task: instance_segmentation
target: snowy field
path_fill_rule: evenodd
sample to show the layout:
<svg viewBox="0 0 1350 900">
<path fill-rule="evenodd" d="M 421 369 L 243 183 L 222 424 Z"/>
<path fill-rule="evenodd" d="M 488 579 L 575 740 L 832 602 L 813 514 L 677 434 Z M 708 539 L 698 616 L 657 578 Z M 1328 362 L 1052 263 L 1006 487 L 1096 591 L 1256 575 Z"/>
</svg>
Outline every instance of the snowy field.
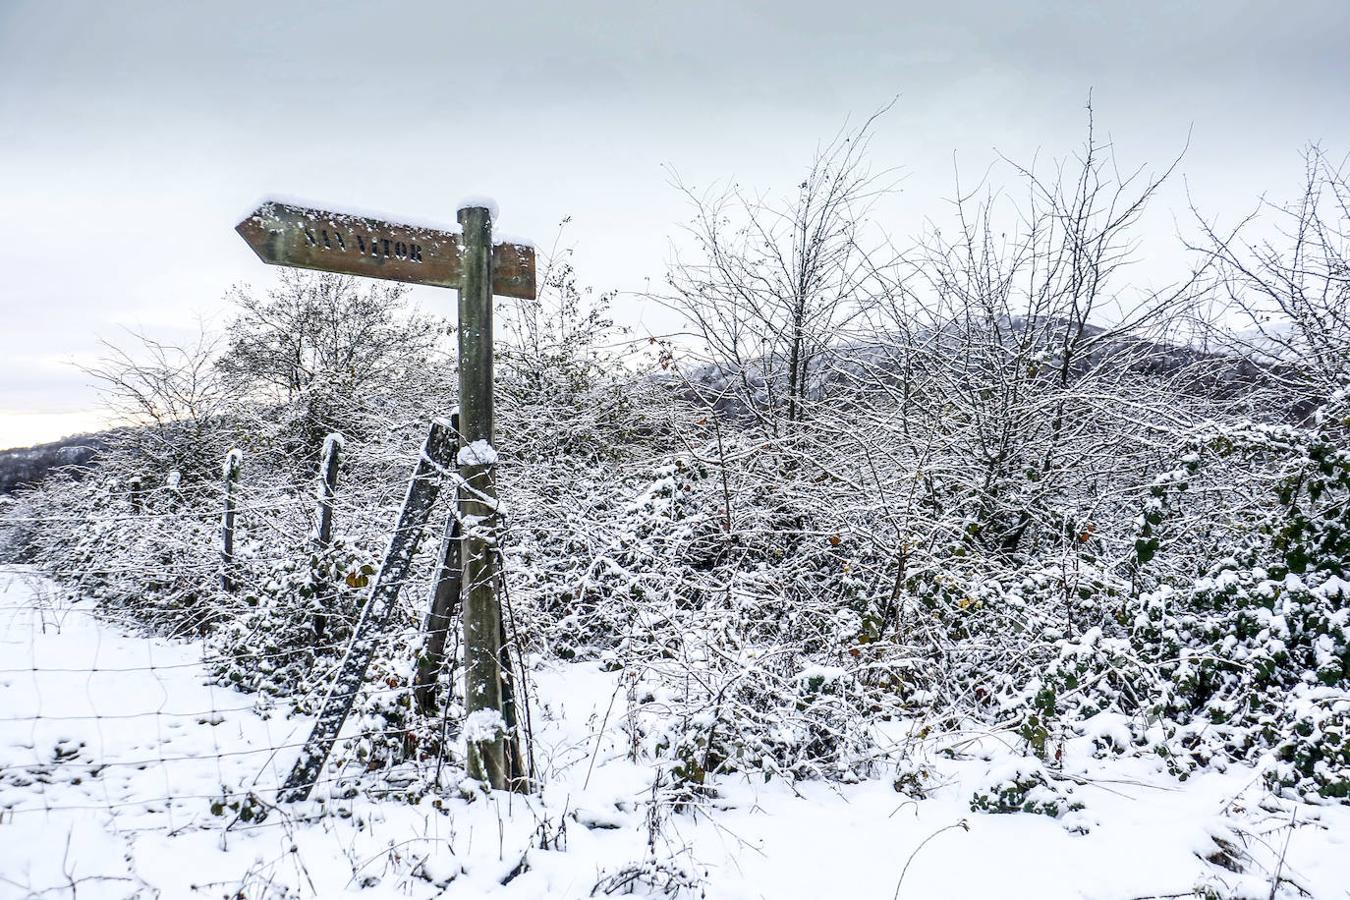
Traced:
<svg viewBox="0 0 1350 900">
<path fill-rule="evenodd" d="M 717 780 L 715 797 L 692 809 L 652 808 L 653 766 L 629 760 L 620 678 L 591 664 L 551 665 L 534 673 L 540 703 L 535 715 L 542 795 L 427 799 L 416 805 L 365 798 L 331 803 L 325 817 L 314 803 L 271 812 L 261 824 L 244 822 L 212 802 L 250 791 L 267 800 L 292 762 L 309 722 L 271 715 L 248 695 L 208 685 L 199 645 L 147 639 L 95 616 L 87 604 L 61 605 L 40 579 L 10 569 L 0 578 L 0 897 L 466 897 L 567 898 L 623 894 L 720 898 L 1121 898 L 1210 896 L 1350 898 L 1350 808 L 1291 805 L 1264 792 L 1259 771 L 1241 767 L 1177 782 L 1155 758 L 1095 757 L 1090 735 L 1067 742 L 1061 772 L 1081 810 L 1062 816 L 972 813 L 971 792 L 1019 766 L 1015 742 L 987 734 L 945 735 L 917 743 L 897 724 L 889 738 L 909 748 L 902 772 L 917 773 L 923 799 L 895 790 L 898 753 L 878 779 L 854 785 Z"/>
</svg>

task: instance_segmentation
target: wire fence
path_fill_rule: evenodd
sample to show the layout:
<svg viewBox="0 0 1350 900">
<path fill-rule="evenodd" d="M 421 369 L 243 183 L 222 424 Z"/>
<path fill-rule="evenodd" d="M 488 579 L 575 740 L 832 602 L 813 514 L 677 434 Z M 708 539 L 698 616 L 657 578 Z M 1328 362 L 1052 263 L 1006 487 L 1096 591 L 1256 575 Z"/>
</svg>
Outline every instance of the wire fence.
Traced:
<svg viewBox="0 0 1350 900">
<path fill-rule="evenodd" d="M 327 699 L 353 699 L 366 706 L 412 710 L 410 665 L 395 682 L 373 681 L 346 695 L 328 688 L 347 648 L 347 641 L 315 642 L 300 648 L 232 652 L 135 633 L 121 626 L 118 616 L 64 602 L 46 577 L 16 569 L 0 569 L 0 595 L 8 595 L 0 625 L 6 665 L 0 668 L 0 823 L 31 815 L 89 811 L 168 815 L 210 824 L 233 802 L 271 803 L 308 739 L 313 709 Z M 390 724 L 354 717 L 340 737 L 344 747 L 407 746 L 449 736 L 451 723 L 439 713 Z M 288 695 L 242 692 L 221 681 L 214 664 L 262 667 L 299 656 L 313 662 L 311 682 Z M 384 774 L 354 753 L 344 753 L 315 783 L 316 796 L 338 784 L 378 787 Z M 390 762 L 403 770 L 403 780 L 431 778 L 448 763 L 445 739 L 432 748 L 405 753 Z M 87 613 L 56 628 L 44 627 L 46 616 Z"/>
<path fill-rule="evenodd" d="M 378 566 L 372 550 L 348 547 L 345 567 L 315 567 L 331 548 L 316 543 L 316 497 L 252 491 L 245 480 L 235 491 L 204 484 L 193 490 L 159 486 L 103 498 L 96 513 L 40 512 L 23 502 L 0 511 L 0 529 L 95 536 L 118 549 L 102 558 L 76 542 L 64 565 L 55 553 L 36 566 L 0 568 L 0 823 L 30 815 L 85 811 L 157 813 L 168 826 L 184 816 L 206 824 L 242 801 L 267 803 L 276 796 L 308 740 L 315 712 L 325 703 L 356 701 L 356 710 L 339 736 L 338 753 L 313 784 L 317 797 L 340 785 L 361 783 L 373 789 L 433 778 L 454 768 L 449 698 L 427 714 L 414 714 L 414 658 L 422 620 L 436 562 L 426 557 L 391 588 L 399 595 L 395 624 L 374 637 L 388 650 L 380 664 L 380 678 L 343 693 L 333 689 Z M 361 545 L 369 549 L 389 543 L 395 508 L 390 497 L 362 497 L 352 515 L 364 517 Z M 322 614 L 329 639 L 316 630 L 278 634 L 288 623 L 269 621 L 257 594 L 279 594 L 293 621 Z M 442 671 L 436 695 L 451 698 L 457 635 L 447 671 Z M 191 602 L 163 603 L 163 584 L 179 585 Z M 227 504 L 234 512 L 235 550 L 222 540 Z M 278 571 L 297 573 L 297 580 L 272 585 Z M 242 576 L 238 590 L 220 576 L 227 570 Z M 265 679 L 284 669 L 290 675 L 278 685 Z M 236 626 L 202 630 L 209 621 Z M 382 784 L 391 766 L 401 774 Z"/>
</svg>

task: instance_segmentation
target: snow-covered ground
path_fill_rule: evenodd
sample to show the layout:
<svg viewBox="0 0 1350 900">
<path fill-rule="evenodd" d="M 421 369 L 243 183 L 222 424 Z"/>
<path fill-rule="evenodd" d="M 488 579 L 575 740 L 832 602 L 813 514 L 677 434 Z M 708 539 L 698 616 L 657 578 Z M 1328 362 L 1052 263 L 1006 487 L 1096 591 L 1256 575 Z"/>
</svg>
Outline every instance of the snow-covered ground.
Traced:
<svg viewBox="0 0 1350 900">
<path fill-rule="evenodd" d="M 854 785 L 796 784 L 729 778 L 716 782 L 717 798 L 683 811 L 651 806 L 653 764 L 629 760 L 619 676 L 591 664 L 549 665 L 535 673 L 537 753 L 543 784 L 541 795 L 427 798 L 418 804 L 360 799 L 330 803 L 337 813 L 317 818 L 314 803 L 272 812 L 261 824 L 212 811 L 213 800 L 251 790 L 270 800 L 310 723 L 256 710 L 253 697 L 207 684 L 200 645 L 144 638 L 92 614 L 88 604 L 62 604 L 35 576 L 0 571 L 0 897 L 434 897 L 573 898 L 624 892 L 660 896 L 668 875 L 699 883 L 681 896 L 720 898 L 1127 898 L 1188 896 L 1205 884 L 1224 897 L 1350 897 L 1350 808 L 1297 806 L 1268 796 L 1255 769 L 1236 767 L 1178 782 L 1153 758 L 1095 758 L 1088 736 L 1068 741 L 1062 767 L 1083 810 L 1061 817 L 971 812 L 971 792 L 1021 763 L 1013 742 L 989 735 L 944 735 L 908 745 L 906 772 L 922 772 L 923 800 L 895 790 L 891 775 Z M 1236 858 L 1236 873 L 1206 859 Z M 1278 894 L 1270 893 L 1276 868 L 1284 880 Z"/>
</svg>

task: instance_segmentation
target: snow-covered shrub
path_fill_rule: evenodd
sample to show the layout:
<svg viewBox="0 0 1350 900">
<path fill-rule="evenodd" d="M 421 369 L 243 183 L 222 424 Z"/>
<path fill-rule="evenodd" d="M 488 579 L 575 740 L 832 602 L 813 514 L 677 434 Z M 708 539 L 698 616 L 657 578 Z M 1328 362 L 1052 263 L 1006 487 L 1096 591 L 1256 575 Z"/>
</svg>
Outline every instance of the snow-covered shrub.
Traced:
<svg viewBox="0 0 1350 900">
<path fill-rule="evenodd" d="M 226 327 L 225 348 L 213 362 L 235 397 L 269 410 L 268 439 L 282 458 L 309 468 L 328 433 L 341 432 L 354 441 L 378 440 L 389 428 L 389 414 L 408 396 L 410 384 L 436 382 L 444 367 L 446 324 L 437 317 L 408 307 L 406 284 L 362 280 L 342 274 L 306 272 L 283 268 L 277 274 L 276 286 L 261 296 L 245 285 L 230 291 L 236 313 Z"/>
<path fill-rule="evenodd" d="M 1250 426 L 1206 431 L 1182 449 L 1181 466 L 1154 480 L 1138 526 L 1136 583 L 1148 584 L 1149 563 L 1168 554 L 1185 511 L 1190 481 L 1208 465 L 1218 466 L 1235 458 L 1264 472 L 1274 490 L 1247 509 L 1247 537 L 1188 581 L 1158 584 L 1129 598 L 1128 612 L 1070 641 L 1059 640 L 1055 657 L 1012 704 L 1019 732 L 1037 754 L 1045 756 L 1053 723 L 1082 732 L 1090 717 L 1109 712 L 1131 723 L 1131 744 L 1153 747 L 1180 773 L 1233 760 L 1256 761 L 1269 753 L 1275 761 L 1266 774 L 1272 786 L 1302 797 L 1343 798 L 1350 795 L 1350 751 L 1344 717 L 1350 706 L 1350 530 L 1350 453 L 1343 449 L 1346 424 L 1344 393 L 1335 395 L 1310 428 Z"/>
<path fill-rule="evenodd" d="M 1089 721 L 1102 716 L 1118 715 L 1123 710 L 1137 710 L 1141 702 L 1150 696 L 1149 672 L 1137 665 L 1129 643 L 1126 639 L 1104 637 L 1101 627 L 1092 627 L 1076 639 L 1058 639 L 1053 644 L 1053 654 L 1039 674 L 1029 679 L 1010 705 L 1016 711 L 1015 730 L 1037 757 L 1046 758 L 1073 732 L 1083 732 Z M 1112 735 L 1098 746 L 1103 752 L 1123 750 L 1134 740 L 1124 741 Z"/>
<path fill-rule="evenodd" d="M 1207 442 L 1223 453 L 1269 459 L 1276 475 L 1274 501 L 1254 523 L 1260 540 L 1213 564 L 1184 592 L 1148 606 L 1136 626 L 1136 640 L 1153 652 L 1167 689 L 1160 712 L 1178 722 L 1166 745 L 1171 758 L 1202 765 L 1213 759 L 1251 759 L 1273 750 L 1278 762 L 1268 773 L 1269 781 L 1300 796 L 1350 797 L 1350 746 L 1346 739 L 1344 711 L 1350 704 L 1350 530 L 1350 453 L 1345 444 L 1350 415 L 1350 396 L 1342 390 L 1318 414 L 1314 425 L 1305 429 L 1258 429 L 1223 435 Z"/>
<path fill-rule="evenodd" d="M 160 484 L 139 476 L 139 471 L 111 460 L 101 465 L 97 478 L 51 480 L 25 497 L 20 509 L 26 512 L 24 553 L 27 559 L 55 577 L 66 588 L 128 614 L 132 620 L 177 636 L 205 633 L 227 613 L 218 599 L 220 572 L 220 494 L 215 485 L 182 482 L 174 477 Z"/>
<path fill-rule="evenodd" d="M 601 874 L 589 896 L 631 895 L 674 900 L 702 898 L 706 896 L 705 888 L 706 872 L 700 872 L 689 863 L 673 857 L 664 861 L 653 856 Z"/>
<path fill-rule="evenodd" d="M 319 699 L 314 694 L 331 674 L 331 666 L 340 659 L 379 561 L 373 555 L 350 546 L 340 535 L 324 553 L 311 548 L 307 554 L 274 561 L 268 569 L 240 581 L 235 591 L 242 606 L 212 639 L 220 654 L 214 668 L 220 681 L 238 688 L 296 700 L 296 710 L 313 713 Z"/>
<path fill-rule="evenodd" d="M 552 651 L 564 658 L 594 658 L 619 646 L 636 628 L 653 628 L 656 634 L 668 627 L 650 621 L 650 611 L 668 606 L 679 610 L 700 605 L 701 599 L 693 583 L 690 550 L 710 524 L 694 500 L 695 485 L 708 477 L 706 469 L 678 460 L 628 477 L 596 471 L 603 489 L 585 500 L 587 506 L 550 527 L 528 523 L 510 537 L 510 559 L 522 572 L 524 582 L 511 586 L 515 596 L 532 600 L 547 623 L 546 632 Z"/>
<path fill-rule="evenodd" d="M 1083 808 L 1082 804 L 1072 799 L 1072 790 L 1051 779 L 1040 762 L 1031 756 L 1006 760 L 991 766 L 973 792 L 970 801 L 971 811 L 1006 814 L 1021 812 L 1044 815 L 1056 818 Z"/>
<path fill-rule="evenodd" d="M 901 614 L 899 629 L 912 656 L 904 692 L 906 698 L 945 716 L 975 715 L 1002 723 L 1012 710 L 1015 726 L 1036 753 L 1043 755 L 1064 711 L 1065 696 L 1073 697 L 1080 686 L 1110 672 L 1113 641 L 1104 638 L 1104 628 L 1120 629 L 1116 622 L 1124 606 L 1128 584 L 1082 559 L 1062 559 L 1011 567 L 986 562 L 976 567 L 958 560 L 944 566 L 941 559 L 928 561 L 907 583 L 909 604 Z M 1094 707 L 1082 711 L 1088 716 L 1100 710 Z"/>
<path fill-rule="evenodd" d="M 873 775 L 876 759 L 871 719 L 877 710 L 876 696 L 857 680 L 857 672 L 811 664 L 794 672 L 789 655 L 750 654 L 751 658 L 721 665 L 696 665 L 687 661 L 648 678 L 638 698 L 646 713 L 639 720 L 644 744 L 651 753 L 667 761 L 675 783 L 687 787 L 705 787 L 710 776 L 729 773 L 761 773 L 766 780 L 774 776 L 790 781 L 815 778 L 854 781 Z"/>
</svg>

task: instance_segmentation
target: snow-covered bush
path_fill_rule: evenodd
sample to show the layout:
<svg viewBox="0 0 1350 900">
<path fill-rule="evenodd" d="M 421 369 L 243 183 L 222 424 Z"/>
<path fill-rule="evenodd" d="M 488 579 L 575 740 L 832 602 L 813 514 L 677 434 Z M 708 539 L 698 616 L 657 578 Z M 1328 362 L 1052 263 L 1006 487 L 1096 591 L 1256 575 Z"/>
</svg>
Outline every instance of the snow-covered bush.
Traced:
<svg viewBox="0 0 1350 900">
<path fill-rule="evenodd" d="M 1192 480 L 1208 466 L 1239 464 L 1261 474 L 1269 492 L 1244 509 L 1246 538 L 1221 559 L 1206 561 L 1189 581 L 1175 579 L 1129 596 L 1128 613 L 1071 641 L 1058 640 L 1056 656 L 1015 701 L 1019 731 L 1034 751 L 1045 756 L 1052 728 L 1081 730 L 1090 717 L 1105 712 L 1126 715 L 1133 726 L 1132 744 L 1154 748 L 1180 773 L 1233 760 L 1255 761 L 1273 755 L 1267 776 L 1272 785 L 1301 797 L 1342 798 L 1350 794 L 1350 752 L 1344 719 L 1350 704 L 1350 586 L 1344 577 L 1350 565 L 1350 454 L 1345 450 L 1346 392 L 1339 392 L 1317 415 L 1309 428 L 1253 426 L 1205 430 L 1182 449 L 1180 467 L 1153 480 L 1138 527 L 1136 581 L 1147 583 L 1150 563 L 1173 552 L 1168 539 L 1178 531 L 1172 517 L 1184 520 Z"/>
<path fill-rule="evenodd" d="M 105 461 L 96 478 L 53 480 L 23 499 L 17 515 L 25 517 L 25 558 L 80 594 L 128 614 L 132 620 L 177 636 L 206 633 L 226 614 L 229 606 L 218 597 L 221 566 L 219 532 L 221 501 L 217 487 L 203 483 L 185 484 L 173 477 L 157 484 L 112 460 Z"/>
<path fill-rule="evenodd" d="M 1350 432 L 1350 391 L 1334 394 L 1307 429 L 1264 429 L 1226 434 L 1206 442 L 1226 455 L 1239 455 L 1254 463 L 1265 457 L 1273 477 L 1273 500 L 1253 524 L 1260 539 L 1209 566 L 1186 591 L 1152 598 L 1135 624 L 1136 641 L 1155 658 L 1165 686 L 1159 712 L 1178 721 L 1165 746 L 1170 756 L 1189 765 L 1207 765 L 1214 759 L 1251 759 L 1271 751 L 1278 761 L 1267 774 L 1272 783 L 1301 796 L 1350 797 L 1350 745 L 1347 741 L 1345 713 L 1350 707 L 1350 533 L 1350 453 L 1344 440 Z"/>
<path fill-rule="evenodd" d="M 1072 789 L 1051 778 L 1037 759 L 1030 757 L 1009 759 L 991 766 L 971 795 L 970 806 L 971 811 L 1000 814 L 1017 813 L 1029 813 L 1058 818 L 1083 808 L 1083 804 L 1072 798 Z"/>
<path fill-rule="evenodd" d="M 639 738 L 648 751 L 666 762 L 676 784 L 689 788 L 704 788 L 713 775 L 732 773 L 757 773 L 790 781 L 818 778 L 854 781 L 874 775 L 876 758 L 871 718 L 879 711 L 876 695 L 859 682 L 856 671 L 810 664 L 793 671 L 792 655 L 743 651 L 740 659 L 728 658 L 721 664 L 686 660 L 648 672 L 636 697 L 644 714 L 638 717 Z"/>
<path fill-rule="evenodd" d="M 352 549 L 341 536 L 324 552 L 314 549 L 293 559 L 276 560 L 269 569 L 240 581 L 235 592 L 242 607 L 220 628 L 213 641 L 220 651 L 215 670 L 222 683 L 296 701 L 296 710 L 313 713 L 322 697 L 315 693 L 323 686 L 352 633 L 362 600 L 379 561 L 373 554 Z"/>
</svg>

